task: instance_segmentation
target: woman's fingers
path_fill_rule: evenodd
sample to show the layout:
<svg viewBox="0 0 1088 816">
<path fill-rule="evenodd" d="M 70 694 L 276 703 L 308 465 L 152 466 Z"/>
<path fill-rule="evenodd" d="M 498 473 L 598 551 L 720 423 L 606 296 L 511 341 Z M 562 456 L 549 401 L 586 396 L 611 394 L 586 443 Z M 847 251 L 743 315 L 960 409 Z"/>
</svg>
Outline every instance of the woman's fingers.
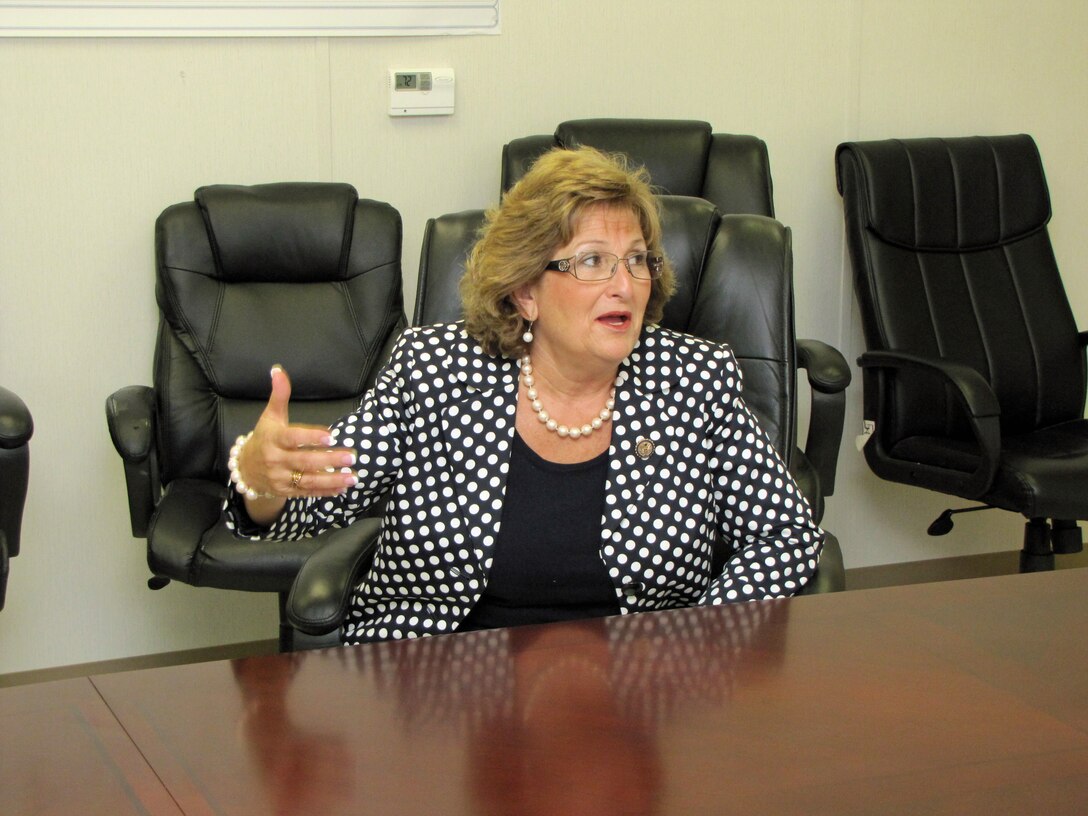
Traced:
<svg viewBox="0 0 1088 816">
<path fill-rule="evenodd" d="M 265 486 L 263 492 L 289 496 L 302 495 L 335 495 L 357 483 L 357 478 L 351 469 L 357 458 L 354 451 L 344 448 L 283 447 L 279 445 L 266 445 L 254 451 L 253 469 Z"/>
<path fill-rule="evenodd" d="M 334 443 L 328 427 L 298 424 L 280 426 L 276 435 L 276 444 L 285 450 L 316 449 L 328 449 L 333 447 Z"/>
<path fill-rule="evenodd" d="M 357 484 L 357 477 L 349 470 L 344 471 L 338 470 L 332 472 L 324 471 L 311 471 L 295 470 L 288 476 L 287 495 L 293 496 L 320 497 L 339 495 Z"/>
<path fill-rule="evenodd" d="M 258 438 L 255 434 L 243 450 L 243 472 L 248 484 L 260 493 L 278 496 L 325 496 L 338 495 L 359 482 L 351 467 L 356 461 L 355 453 L 347 449 L 288 449 L 267 445 L 249 450 Z"/>
<path fill-rule="evenodd" d="M 298 488 L 301 478 L 297 474 L 304 474 L 309 487 L 313 485 L 315 480 L 322 484 L 340 486 L 350 486 L 357 481 L 352 467 L 356 459 L 354 452 L 344 449 L 315 451 L 296 451 L 284 460 L 283 471 L 294 487 Z"/>
<path fill-rule="evenodd" d="M 293 471 L 316 472 L 352 467 L 357 461 L 356 452 L 351 449 L 332 446 L 327 429 L 316 431 L 296 426 L 290 426 L 277 434 L 275 444 L 265 448 L 264 469 L 271 471 L 279 471 L 289 473 Z"/>
<path fill-rule="evenodd" d="M 357 483 L 357 478 L 351 469 L 358 459 L 353 450 L 328 446 L 329 438 L 327 429 L 316 430 L 291 426 L 280 437 L 280 444 L 264 452 L 269 456 L 263 463 L 262 471 L 273 486 L 272 492 L 282 495 L 326 496 L 339 494 Z"/>
</svg>

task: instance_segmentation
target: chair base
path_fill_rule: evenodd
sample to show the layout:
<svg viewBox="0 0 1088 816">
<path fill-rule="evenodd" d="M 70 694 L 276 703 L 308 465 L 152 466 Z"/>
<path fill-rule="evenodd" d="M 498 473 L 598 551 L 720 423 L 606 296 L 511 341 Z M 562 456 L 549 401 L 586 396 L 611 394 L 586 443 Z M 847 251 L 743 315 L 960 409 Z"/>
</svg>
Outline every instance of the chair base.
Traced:
<svg viewBox="0 0 1088 816">
<path fill-rule="evenodd" d="M 1024 543 L 1019 555 L 1019 569 L 1020 573 L 1050 571 L 1055 569 L 1054 554 L 1075 554 L 1083 551 L 1082 532 L 1075 520 L 1054 519 L 1051 524 L 1043 517 L 1031 518 L 1025 525 Z M 946 510 L 931 524 L 927 531 L 929 535 L 939 536 L 948 533 L 952 528 L 952 514 L 993 508 L 984 506 Z"/>
<path fill-rule="evenodd" d="M 1051 528 L 1051 540 L 1053 549 L 1056 554 L 1071 554 L 1083 552 L 1083 540 L 1081 530 L 1075 521 L 1054 519 Z"/>
<path fill-rule="evenodd" d="M 1032 518 L 1025 524 L 1024 543 L 1020 556 L 1020 573 L 1051 571 L 1055 568 L 1051 529 L 1045 518 Z"/>
<path fill-rule="evenodd" d="M 1053 571 L 1055 567 L 1054 554 L 1034 554 L 1021 551 L 1019 573 L 1027 573 Z"/>
</svg>

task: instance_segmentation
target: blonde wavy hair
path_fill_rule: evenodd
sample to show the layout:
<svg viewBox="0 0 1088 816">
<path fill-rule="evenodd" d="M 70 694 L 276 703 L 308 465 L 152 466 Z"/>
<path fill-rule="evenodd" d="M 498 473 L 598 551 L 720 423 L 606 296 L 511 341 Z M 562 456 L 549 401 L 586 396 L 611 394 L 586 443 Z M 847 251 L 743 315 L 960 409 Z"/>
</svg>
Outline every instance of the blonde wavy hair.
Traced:
<svg viewBox="0 0 1088 816">
<path fill-rule="evenodd" d="M 600 205 L 628 208 L 637 216 L 648 250 L 662 253 L 659 208 L 644 167 L 630 168 L 623 154 L 606 154 L 587 146 L 574 149 L 558 148 L 540 156 L 525 176 L 506 193 L 499 206 L 489 210 L 477 242 L 470 253 L 460 286 L 466 330 L 489 354 L 515 358 L 527 351 L 521 336 L 526 328 L 512 293 L 542 276 L 557 249 L 570 243 L 577 231 L 581 217 L 589 207 Z M 644 318 L 645 324 L 661 321 L 664 305 L 675 289 L 674 273 L 666 257 L 663 272 L 652 284 Z"/>
</svg>

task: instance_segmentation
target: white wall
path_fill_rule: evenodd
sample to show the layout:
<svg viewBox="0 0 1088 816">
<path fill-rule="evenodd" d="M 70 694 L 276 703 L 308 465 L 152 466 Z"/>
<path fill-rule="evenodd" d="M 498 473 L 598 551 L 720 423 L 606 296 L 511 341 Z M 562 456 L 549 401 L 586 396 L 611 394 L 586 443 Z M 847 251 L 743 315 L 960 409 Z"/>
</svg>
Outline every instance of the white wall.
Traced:
<svg viewBox="0 0 1088 816">
<path fill-rule="evenodd" d="M 550 132 L 559 120 L 591 116 L 701 118 L 723 131 L 759 134 L 769 144 L 778 217 L 794 229 L 800 333 L 837 344 L 851 360 L 861 349 L 834 181 L 833 148 L 846 139 L 1027 131 L 1037 138 L 1047 167 L 1055 213 L 1051 232 L 1080 324 L 1088 327 L 1088 285 L 1082 273 L 1088 242 L 1078 217 L 1088 206 L 1088 172 L 1076 138 L 1087 129 L 1088 6 L 1076 0 L 919 0 L 906 4 L 889 0 L 551 0 L 504 0 L 500 37 L 387 39 L 5 40 L 0 53 L 0 381 L 24 396 L 36 421 L 22 555 L 13 562 L 7 607 L 0 615 L 0 673 L 275 636 L 274 599 L 173 585 L 153 595 L 145 587 L 144 543 L 129 534 L 121 464 L 107 438 L 104 398 L 119 386 L 149 382 L 156 313 L 153 296 L 152 227 L 157 213 L 203 184 L 338 179 L 399 208 L 405 223 L 406 304 L 411 308 L 422 227 L 428 216 L 490 204 L 497 196 L 500 145 L 514 136 Z M 947 503 L 933 494 L 879 482 L 847 440 L 825 524 L 839 535 L 850 567 L 1018 547 L 1022 521 L 999 511 L 964 516 L 948 538 L 927 540 L 923 528 Z M 387 117 L 384 84 L 387 68 L 450 65 L 457 70 L 457 112 L 453 117 L 407 120 Z M 851 388 L 848 436 L 859 425 L 860 385 Z"/>
</svg>

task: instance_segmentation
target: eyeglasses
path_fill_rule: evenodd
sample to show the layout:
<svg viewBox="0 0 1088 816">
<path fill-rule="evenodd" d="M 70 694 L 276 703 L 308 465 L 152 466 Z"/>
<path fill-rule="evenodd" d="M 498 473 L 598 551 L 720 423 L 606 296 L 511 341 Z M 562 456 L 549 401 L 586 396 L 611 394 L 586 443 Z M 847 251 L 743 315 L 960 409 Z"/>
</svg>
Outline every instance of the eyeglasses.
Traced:
<svg viewBox="0 0 1088 816">
<path fill-rule="evenodd" d="M 649 251 L 639 251 L 623 258 L 609 252 L 587 251 L 565 259 L 554 260 L 545 265 L 546 270 L 565 272 L 572 274 L 576 279 L 586 282 L 598 282 L 610 279 L 614 276 L 621 260 L 635 279 L 652 280 L 659 278 L 664 268 L 664 257 L 661 253 Z"/>
</svg>

